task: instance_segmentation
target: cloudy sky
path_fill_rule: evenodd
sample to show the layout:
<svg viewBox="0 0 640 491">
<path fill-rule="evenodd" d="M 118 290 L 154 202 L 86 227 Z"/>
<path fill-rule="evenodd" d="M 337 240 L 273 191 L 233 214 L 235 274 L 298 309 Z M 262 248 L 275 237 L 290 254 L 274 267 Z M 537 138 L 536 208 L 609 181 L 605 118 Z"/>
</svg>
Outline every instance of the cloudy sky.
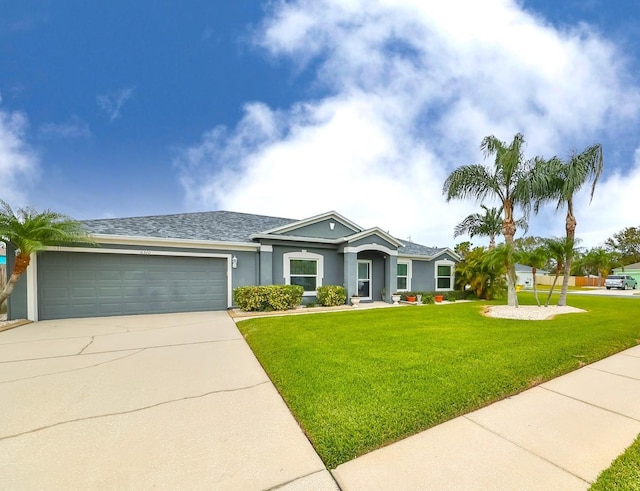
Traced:
<svg viewBox="0 0 640 491">
<path fill-rule="evenodd" d="M 578 235 L 586 246 L 596 246 L 624 227 L 640 225 L 637 202 L 640 179 L 640 5 L 629 1 L 471 0 L 428 2 L 421 0 L 317 0 L 212 2 L 208 0 L 111 2 L 25 0 L 4 3 L 0 24 L 0 198 L 14 204 L 54 209 L 80 219 L 149 215 L 221 209 L 303 219 L 333 209 L 364 227 L 378 226 L 397 236 L 432 246 L 451 246 L 465 238 L 453 239 L 453 226 L 480 207 L 477 202 L 446 202 L 442 195 L 443 180 L 458 165 L 484 162 L 479 146 L 483 136 L 492 135 L 509 142 L 518 131 L 526 135 L 526 156 L 565 157 L 598 141 L 604 146 L 605 170 L 590 206 L 587 191 L 578 197 Z M 563 235 L 565 217 L 550 205 L 531 220 L 530 235 Z"/>
</svg>

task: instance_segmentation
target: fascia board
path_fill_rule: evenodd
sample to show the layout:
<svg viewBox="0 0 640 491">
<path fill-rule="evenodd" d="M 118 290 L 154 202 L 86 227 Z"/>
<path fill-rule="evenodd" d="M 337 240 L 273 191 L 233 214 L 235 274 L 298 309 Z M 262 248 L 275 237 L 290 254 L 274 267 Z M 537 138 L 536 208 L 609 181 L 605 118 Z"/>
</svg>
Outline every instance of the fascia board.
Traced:
<svg viewBox="0 0 640 491">
<path fill-rule="evenodd" d="M 397 239 L 378 227 L 374 227 L 376 228 L 369 229 L 345 238 L 349 242 L 353 242 L 367 237 L 371 235 L 377 234 L 382 238 L 393 244 L 397 247 L 401 247 L 405 245 Z"/>
<path fill-rule="evenodd" d="M 307 242 L 315 243 L 332 244 L 338 244 L 345 241 L 342 238 L 338 239 L 326 239 L 310 237 L 295 236 L 285 235 L 278 235 L 268 234 L 255 234 L 250 237 L 253 239 L 267 239 L 275 241 L 284 241 Z"/>
<path fill-rule="evenodd" d="M 243 250 L 255 251 L 259 249 L 260 244 L 247 242 L 215 241 L 183 239 L 129 236 L 105 234 L 91 234 L 90 237 L 96 242 L 103 244 L 134 245 L 143 246 L 177 247 L 201 249 L 221 249 L 245 251 Z"/>
</svg>

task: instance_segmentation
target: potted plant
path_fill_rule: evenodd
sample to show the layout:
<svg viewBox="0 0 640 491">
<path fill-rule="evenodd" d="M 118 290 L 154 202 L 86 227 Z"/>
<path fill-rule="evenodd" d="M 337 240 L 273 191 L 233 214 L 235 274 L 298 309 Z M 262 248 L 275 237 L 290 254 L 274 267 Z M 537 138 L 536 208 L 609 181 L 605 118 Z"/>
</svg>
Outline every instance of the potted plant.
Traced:
<svg viewBox="0 0 640 491">
<path fill-rule="evenodd" d="M 435 302 L 439 303 L 443 301 L 443 295 L 437 295 L 437 293 L 434 297 Z"/>
<path fill-rule="evenodd" d="M 351 304 L 355 307 L 357 307 L 359 305 L 360 301 L 360 297 L 357 295 L 352 295 L 351 300 Z"/>
<path fill-rule="evenodd" d="M 399 305 L 399 302 L 401 297 L 400 293 L 396 292 L 392 294 L 392 297 L 393 305 Z"/>
<path fill-rule="evenodd" d="M 407 302 L 411 302 L 412 303 L 416 301 L 416 295 L 412 293 L 408 293 L 407 292 L 406 297 Z"/>
</svg>

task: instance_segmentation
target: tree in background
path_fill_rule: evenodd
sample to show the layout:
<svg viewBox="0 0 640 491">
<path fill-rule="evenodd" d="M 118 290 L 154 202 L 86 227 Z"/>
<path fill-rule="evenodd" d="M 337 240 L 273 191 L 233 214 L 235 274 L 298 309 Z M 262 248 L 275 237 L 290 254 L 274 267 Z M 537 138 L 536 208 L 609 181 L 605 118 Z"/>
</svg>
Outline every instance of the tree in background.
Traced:
<svg viewBox="0 0 640 491">
<path fill-rule="evenodd" d="M 30 264 L 31 254 L 50 246 L 77 243 L 94 243 L 88 237 L 80 223 L 62 214 L 47 210 L 43 212 L 38 212 L 30 208 L 20 208 L 15 213 L 6 202 L 0 199 L 0 241 L 10 244 L 17 251 L 11 274 L 4 289 L 0 294 L 0 305 L 10 296 L 17 281 Z"/>
<path fill-rule="evenodd" d="M 495 207 L 489 208 L 484 205 L 480 205 L 484 212 L 483 214 L 478 213 L 470 214 L 461 222 L 454 227 L 454 238 L 466 234 L 471 238 L 475 236 L 485 237 L 489 237 L 489 249 L 495 249 L 495 237 L 501 234 L 503 225 L 502 213 L 504 209 Z M 524 218 L 516 220 L 516 227 L 523 228 L 526 233 L 527 227 L 527 222 Z"/>
<path fill-rule="evenodd" d="M 455 253 L 463 260 L 466 256 L 471 250 L 471 248 L 473 244 L 469 241 L 465 241 L 455 245 L 454 250 Z"/>
<path fill-rule="evenodd" d="M 517 250 L 517 257 L 519 262 L 532 268 L 532 276 L 534 297 L 538 306 L 540 306 L 540 302 L 538 297 L 536 276 L 538 269 L 544 268 L 547 264 L 550 258 L 551 253 L 548 247 L 544 245 L 538 245 L 532 248 L 521 248 Z"/>
<path fill-rule="evenodd" d="M 598 277 L 598 286 L 602 286 L 602 279 L 608 275 L 613 267 L 615 267 L 618 263 L 617 254 L 606 250 L 600 247 L 596 247 L 591 249 L 581 256 L 578 262 L 580 266 L 582 266 L 587 274 L 596 274 Z"/>
<path fill-rule="evenodd" d="M 640 227 L 628 227 L 616 233 L 605 241 L 606 248 L 611 252 L 617 253 L 621 265 L 627 265 L 640 262 Z"/>
<path fill-rule="evenodd" d="M 503 207 L 502 231 L 506 245 L 512 245 L 517 228 L 514 212 L 514 208 L 521 208 L 526 220 L 532 203 L 532 189 L 544 189 L 544 182 L 536 182 L 538 178 L 532 171 L 532 161 L 526 161 L 523 154 L 524 136 L 518 132 L 509 144 L 501 141 L 494 136 L 488 136 L 483 139 L 480 147 L 484 154 L 485 158 L 494 157 L 493 169 L 481 164 L 464 165 L 457 168 L 445 179 L 443 193 L 449 202 L 452 199 L 474 199 L 481 202 L 487 198 L 498 199 Z M 507 279 L 507 287 L 508 305 L 518 307 L 518 302 L 515 286 L 516 278 L 514 263 L 505 264 Z"/>
</svg>

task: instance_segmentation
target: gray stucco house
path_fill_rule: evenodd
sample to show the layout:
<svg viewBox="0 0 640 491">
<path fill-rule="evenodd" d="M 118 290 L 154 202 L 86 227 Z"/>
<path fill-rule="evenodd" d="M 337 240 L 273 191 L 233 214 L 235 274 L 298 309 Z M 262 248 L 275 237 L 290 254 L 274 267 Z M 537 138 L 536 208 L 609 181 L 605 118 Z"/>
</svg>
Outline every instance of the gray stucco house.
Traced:
<svg viewBox="0 0 640 491">
<path fill-rule="evenodd" d="M 90 220 L 82 222 L 100 247 L 56 247 L 37 254 L 9 299 L 9 318 L 45 319 L 228 309 L 232 304 L 232 288 L 246 285 L 299 284 L 305 288 L 305 300 L 314 300 L 316 287 L 323 285 L 344 285 L 349 296 L 359 294 L 363 301 L 390 301 L 391 293 L 404 290 L 425 291 L 453 290 L 455 263 L 460 259 L 451 249 L 432 248 L 395 238 L 379 228 L 364 229 L 334 211 L 301 220 L 222 211 L 170 215 Z M 12 250 L 7 255 L 9 270 L 12 265 Z"/>
</svg>

